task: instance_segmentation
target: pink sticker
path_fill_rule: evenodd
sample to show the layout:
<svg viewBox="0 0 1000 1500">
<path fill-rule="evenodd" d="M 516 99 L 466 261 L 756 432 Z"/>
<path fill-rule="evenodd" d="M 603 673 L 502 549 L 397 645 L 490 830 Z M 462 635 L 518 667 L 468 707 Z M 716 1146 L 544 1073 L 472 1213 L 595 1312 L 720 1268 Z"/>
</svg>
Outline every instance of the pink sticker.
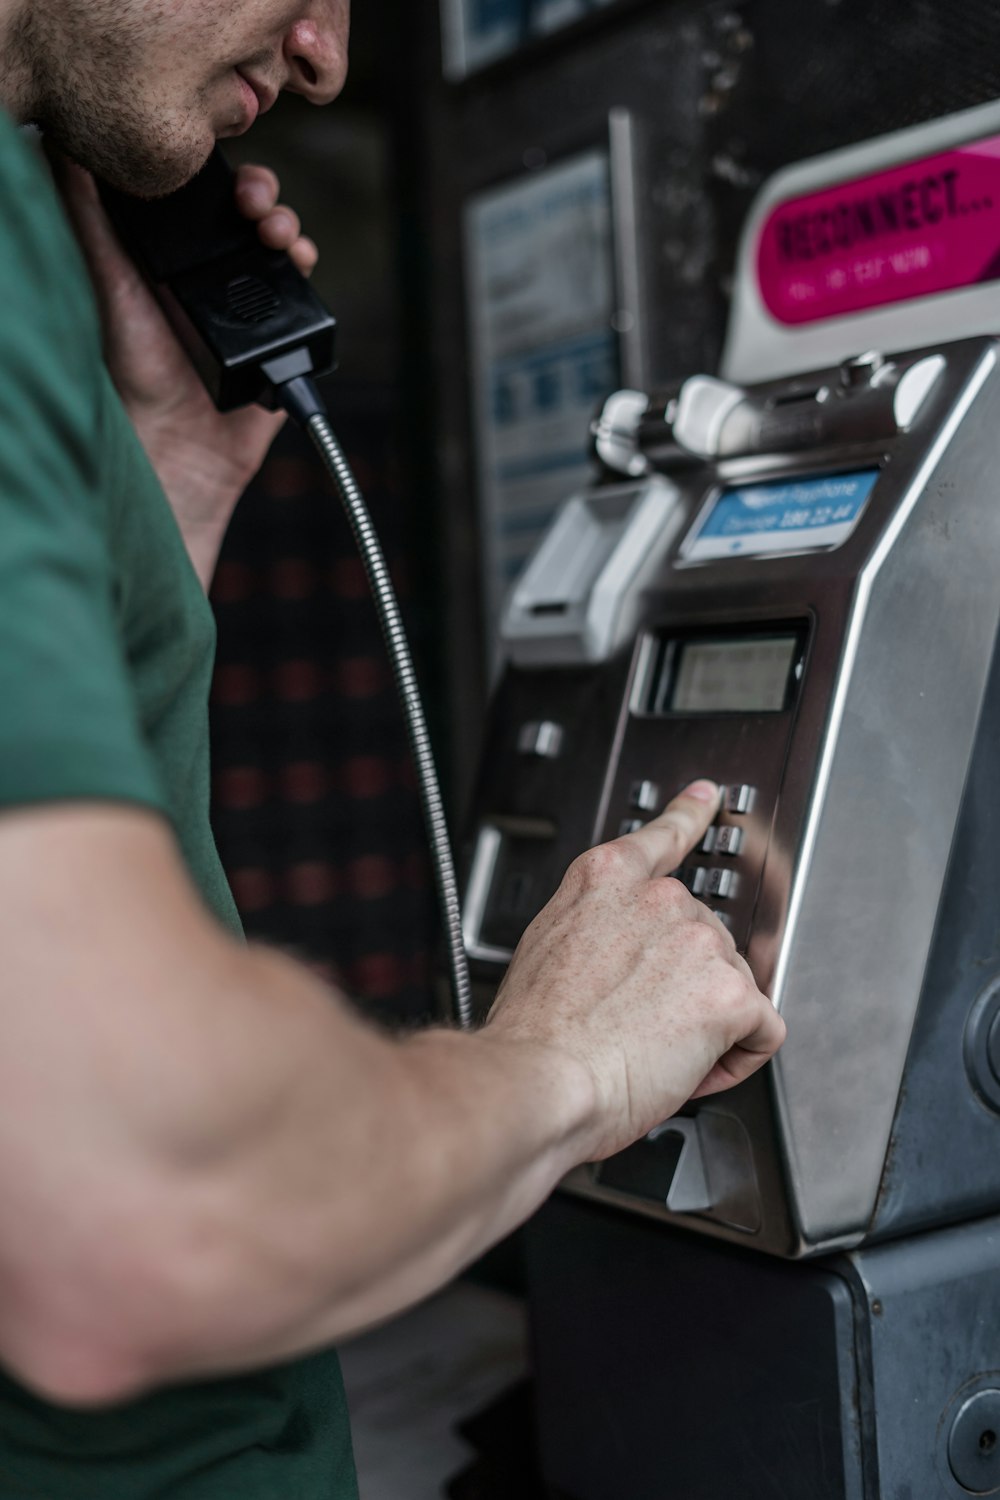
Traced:
<svg viewBox="0 0 1000 1500">
<path fill-rule="evenodd" d="M 782 324 L 801 325 L 881 305 L 942 292 L 1000 278 L 1000 140 L 1000 135 L 780 204 L 764 223 L 758 247 L 757 265 L 762 301 Z"/>
</svg>

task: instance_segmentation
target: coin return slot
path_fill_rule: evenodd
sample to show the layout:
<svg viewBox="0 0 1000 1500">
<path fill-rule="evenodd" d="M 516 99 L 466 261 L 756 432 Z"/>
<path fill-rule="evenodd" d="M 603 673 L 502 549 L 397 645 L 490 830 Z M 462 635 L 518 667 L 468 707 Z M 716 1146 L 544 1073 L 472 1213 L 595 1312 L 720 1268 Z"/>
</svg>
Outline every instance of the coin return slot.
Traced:
<svg viewBox="0 0 1000 1500">
<path fill-rule="evenodd" d="M 547 869 L 555 836 L 555 826 L 544 820 L 498 817 L 480 826 L 464 906 L 463 933 L 469 955 L 500 962 L 509 959 L 523 932 L 542 902 L 552 873 Z"/>
</svg>

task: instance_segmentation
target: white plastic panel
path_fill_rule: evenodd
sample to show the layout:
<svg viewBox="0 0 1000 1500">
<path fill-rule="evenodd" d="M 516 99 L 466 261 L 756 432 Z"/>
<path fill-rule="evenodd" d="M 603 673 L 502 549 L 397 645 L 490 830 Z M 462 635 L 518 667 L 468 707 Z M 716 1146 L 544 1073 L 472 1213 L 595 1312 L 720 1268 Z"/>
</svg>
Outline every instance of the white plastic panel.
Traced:
<svg viewBox="0 0 1000 1500">
<path fill-rule="evenodd" d="M 523 664 L 592 662 L 606 659 L 631 632 L 634 614 L 629 602 L 656 568 L 673 540 L 680 519 L 677 488 L 663 476 L 654 476 L 641 483 L 606 487 L 568 499 L 562 506 L 510 594 L 501 622 L 501 638 L 507 656 Z"/>
</svg>

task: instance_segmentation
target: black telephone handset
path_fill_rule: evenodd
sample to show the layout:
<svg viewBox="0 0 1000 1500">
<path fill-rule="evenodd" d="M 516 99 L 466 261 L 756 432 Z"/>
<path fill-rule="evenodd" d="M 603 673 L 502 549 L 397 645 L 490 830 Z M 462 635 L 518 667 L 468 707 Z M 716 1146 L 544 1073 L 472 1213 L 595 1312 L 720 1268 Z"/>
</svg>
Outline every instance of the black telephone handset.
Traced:
<svg viewBox="0 0 1000 1500">
<path fill-rule="evenodd" d="M 256 226 L 239 213 L 234 201 L 234 174 L 217 147 L 203 169 L 186 185 L 168 197 L 146 202 L 100 184 L 102 201 L 122 241 L 144 273 L 219 410 L 227 411 L 256 402 L 270 407 L 278 403 L 277 390 L 289 380 L 323 375 L 333 369 L 335 320 L 285 252 L 268 249 L 260 241 Z"/>
</svg>

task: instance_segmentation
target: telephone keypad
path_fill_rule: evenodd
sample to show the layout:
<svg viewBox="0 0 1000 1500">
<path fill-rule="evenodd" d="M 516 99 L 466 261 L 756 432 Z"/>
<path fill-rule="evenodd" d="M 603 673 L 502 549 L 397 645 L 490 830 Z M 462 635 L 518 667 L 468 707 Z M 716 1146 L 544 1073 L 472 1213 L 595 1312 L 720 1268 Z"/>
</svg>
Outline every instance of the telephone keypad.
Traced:
<svg viewBox="0 0 1000 1500">
<path fill-rule="evenodd" d="M 754 788 L 746 784 L 734 784 L 727 787 L 725 791 L 724 801 L 725 811 L 739 815 L 745 814 L 751 810 L 754 794 Z"/>
<path fill-rule="evenodd" d="M 646 779 L 633 781 L 630 793 L 630 807 L 642 812 L 654 812 L 660 800 L 660 789 L 656 782 Z"/>
<path fill-rule="evenodd" d="M 525 722 L 521 725 L 517 739 L 517 748 L 520 754 L 547 759 L 558 758 L 562 750 L 564 735 L 563 726 L 555 721 L 547 720 Z"/>
<path fill-rule="evenodd" d="M 700 896 L 705 892 L 709 870 L 704 866 L 686 866 L 676 872 L 676 876 L 693 895 Z"/>
<path fill-rule="evenodd" d="M 744 909 L 752 896 L 757 876 L 755 852 L 751 818 L 758 800 L 758 788 L 750 783 L 724 782 L 721 786 L 720 803 L 716 818 L 690 855 L 687 863 L 672 872 L 691 894 L 703 901 L 734 935 L 744 951 L 750 912 Z M 661 785 L 651 777 L 645 776 L 641 760 L 621 786 L 619 794 L 629 815 L 618 824 L 619 834 L 624 834 L 641 825 L 641 821 L 632 815 L 638 810 L 651 814 L 662 804 Z M 683 788 L 684 783 L 666 789 L 670 796 Z M 700 773 L 701 767 L 694 765 L 688 776 Z"/>
<path fill-rule="evenodd" d="M 730 869 L 716 867 L 708 871 L 708 875 L 706 889 L 708 894 L 719 899 L 728 899 L 735 893 L 736 879 L 734 871 Z"/>
<path fill-rule="evenodd" d="M 715 835 L 711 848 L 718 854 L 733 857 L 739 854 L 743 841 L 743 829 L 733 825 L 725 825 L 712 830 Z"/>
</svg>

